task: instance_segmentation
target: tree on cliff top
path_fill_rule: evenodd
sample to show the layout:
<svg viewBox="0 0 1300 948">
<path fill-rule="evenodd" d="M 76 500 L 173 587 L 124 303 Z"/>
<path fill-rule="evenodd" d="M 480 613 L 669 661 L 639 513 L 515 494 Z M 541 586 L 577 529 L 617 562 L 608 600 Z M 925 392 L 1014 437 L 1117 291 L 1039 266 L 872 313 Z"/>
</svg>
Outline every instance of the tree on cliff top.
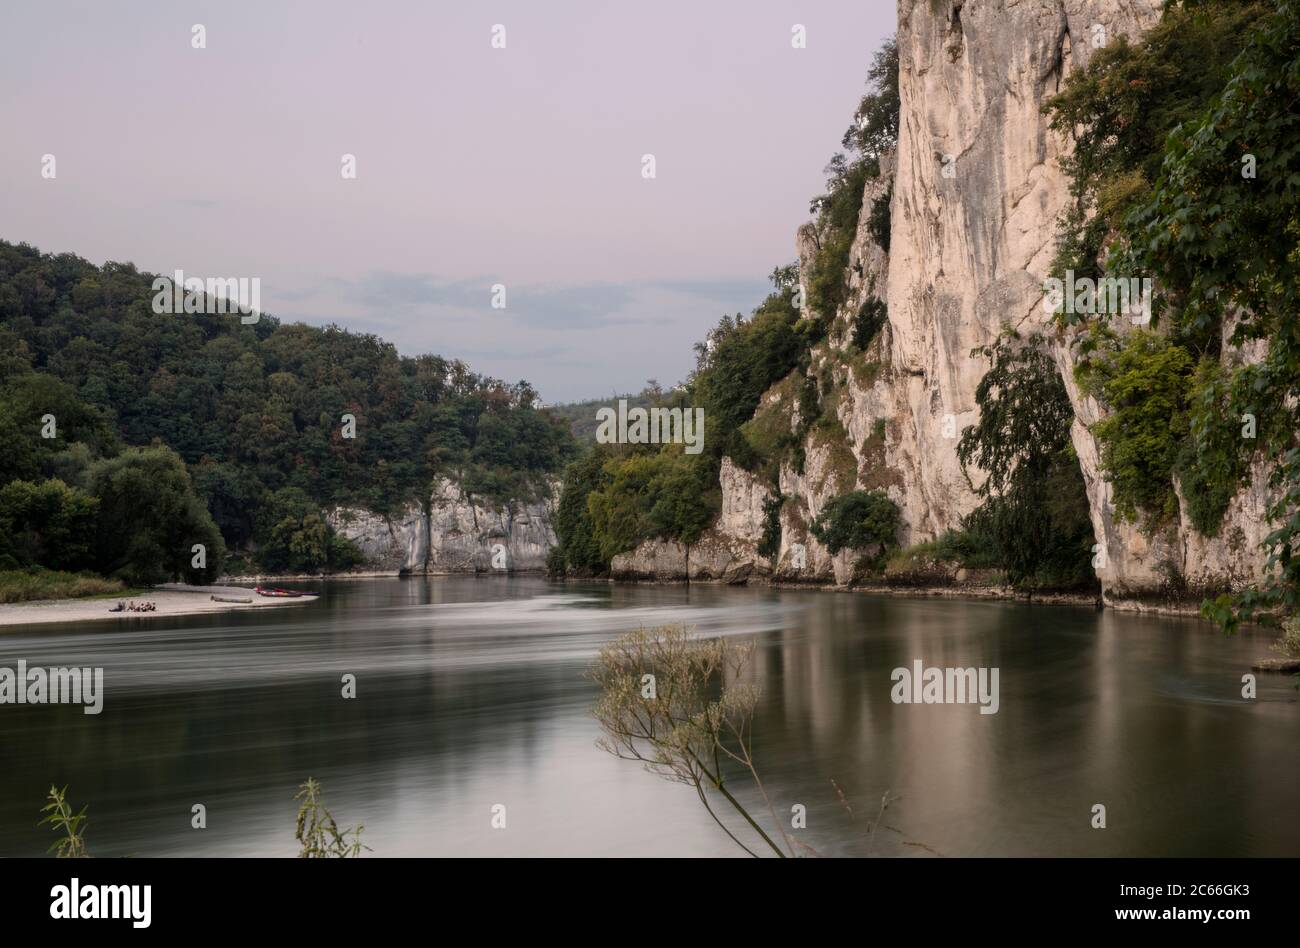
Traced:
<svg viewBox="0 0 1300 948">
<path fill-rule="evenodd" d="M 852 123 L 842 136 L 841 145 L 844 151 L 833 156 L 826 167 L 827 181 L 825 193 L 814 198 L 810 204 L 810 213 L 819 215 L 819 225 L 821 213 L 845 187 L 856 185 L 859 201 L 862 184 L 867 176 L 876 177 L 879 172 L 878 160 L 883 153 L 894 147 L 897 141 L 901 104 L 899 88 L 899 56 L 896 38 L 890 36 L 876 53 L 868 72 L 868 88 L 855 111 Z"/>
<path fill-rule="evenodd" d="M 809 308 L 824 324 L 832 319 L 847 297 L 849 257 L 861 214 L 864 188 L 868 180 L 879 177 L 879 157 L 896 144 L 901 103 L 899 92 L 899 57 L 896 39 L 890 37 L 876 54 L 868 73 L 869 90 L 863 97 L 841 142 L 845 151 L 834 155 L 826 167 L 826 192 L 814 198 L 810 204 L 810 212 L 816 215 L 820 246 L 806 280 Z M 872 209 L 874 234 L 882 247 L 888 249 L 888 213 L 890 192 L 886 191 Z"/>
<path fill-rule="evenodd" d="M 844 133 L 841 143 L 843 148 L 866 158 L 877 158 L 896 144 L 898 134 L 901 103 L 899 84 L 899 54 L 896 37 L 889 37 L 875 55 L 866 80 L 870 91 L 863 96 L 855 113 L 853 123 Z"/>
</svg>

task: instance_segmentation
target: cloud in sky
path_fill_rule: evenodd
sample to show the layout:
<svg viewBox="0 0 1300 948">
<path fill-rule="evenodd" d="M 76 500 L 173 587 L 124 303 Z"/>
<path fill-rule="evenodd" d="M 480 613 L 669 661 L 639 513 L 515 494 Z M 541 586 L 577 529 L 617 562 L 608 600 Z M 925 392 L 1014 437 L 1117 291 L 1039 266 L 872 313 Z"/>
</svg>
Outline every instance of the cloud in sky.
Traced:
<svg viewBox="0 0 1300 948">
<path fill-rule="evenodd" d="M 723 312 L 748 312 L 762 300 L 765 274 L 794 258 L 793 237 L 862 92 L 871 55 L 894 29 L 894 3 L 809 4 L 770 0 L 661 0 L 652 5 L 504 0 L 493 5 L 398 2 L 359 6 L 350 2 L 232 4 L 52 0 L 7 8 L 0 38 L 0 111 L 6 118 L 0 161 L 0 237 L 94 260 L 130 260 L 146 271 L 261 277 L 265 308 L 276 316 L 381 333 L 408 354 L 430 351 L 467 360 L 477 372 L 533 382 L 549 402 L 637 387 L 647 376 L 676 381 L 693 365 L 692 345 Z M 507 285 L 508 310 L 490 310 L 490 286 Z M 40 178 L 41 155 L 57 156 L 58 179 Z M 807 26 L 807 49 L 789 45 L 794 23 Z M 206 26 L 207 49 L 192 49 L 190 26 Z M 641 178 L 641 155 L 656 155 L 657 178 Z M 491 48 L 491 27 L 507 26 L 507 49 Z M 339 174 L 344 154 L 356 156 L 356 180 Z"/>
<path fill-rule="evenodd" d="M 464 359 L 477 369 L 511 381 L 549 379 L 541 390 L 549 401 L 566 401 L 636 388 L 653 376 L 666 383 L 681 380 L 693 365 L 692 345 L 723 313 L 748 312 L 767 292 L 765 281 L 681 281 L 565 286 L 507 286 L 505 309 L 491 308 L 491 280 L 441 281 L 431 274 L 400 274 L 379 270 L 351 282 L 333 278 L 299 290 L 264 289 L 267 310 L 283 319 L 336 323 L 358 331 L 373 332 L 390 339 L 405 353 L 434 352 Z"/>
</svg>

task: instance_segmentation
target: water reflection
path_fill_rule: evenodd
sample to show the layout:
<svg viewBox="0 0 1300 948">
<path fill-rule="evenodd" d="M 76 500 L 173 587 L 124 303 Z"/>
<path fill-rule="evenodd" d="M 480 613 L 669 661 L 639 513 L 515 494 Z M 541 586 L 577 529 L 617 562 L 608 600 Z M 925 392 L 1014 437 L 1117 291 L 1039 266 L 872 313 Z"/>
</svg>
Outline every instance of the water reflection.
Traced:
<svg viewBox="0 0 1300 948">
<path fill-rule="evenodd" d="M 1289 678 L 1263 676 L 1256 702 L 1240 699 L 1240 677 L 1267 648 L 1264 633 L 1226 639 L 1196 621 L 1000 603 L 890 598 L 793 590 L 549 584 L 533 577 L 345 581 L 324 584 L 321 600 L 305 608 L 15 630 L 0 636 L 0 664 L 103 665 L 107 702 L 97 718 L 70 707 L 0 706 L 0 855 L 39 854 L 49 842 L 36 813 L 49 783 L 68 784 L 73 801 L 90 803 L 89 841 L 95 853 L 292 855 L 293 788 L 310 774 L 324 783 L 328 804 L 345 823 L 362 822 L 376 855 L 632 854 L 731 855 L 736 852 L 686 790 L 598 752 L 586 668 L 605 639 L 638 626 L 681 621 L 707 634 L 753 637 L 758 646 L 748 673 L 763 692 L 755 728 L 758 765 L 781 815 L 803 803 L 809 820 L 800 838 L 827 855 L 863 854 L 883 793 L 895 792 L 873 849 L 888 855 L 1300 855 L 1300 830 L 1292 817 L 1300 798 L 1300 707 Z M 890 671 L 919 659 L 929 666 L 1000 667 L 1000 712 L 982 716 L 975 705 L 893 705 Z M 1109 829 L 1090 829 L 1090 809 L 1099 801 L 1107 806 Z M 192 804 L 208 806 L 208 830 L 189 829 Z M 340 676 L 358 675 L 358 699 L 342 700 Z M 507 805 L 507 829 L 490 829 L 491 806 Z"/>
</svg>

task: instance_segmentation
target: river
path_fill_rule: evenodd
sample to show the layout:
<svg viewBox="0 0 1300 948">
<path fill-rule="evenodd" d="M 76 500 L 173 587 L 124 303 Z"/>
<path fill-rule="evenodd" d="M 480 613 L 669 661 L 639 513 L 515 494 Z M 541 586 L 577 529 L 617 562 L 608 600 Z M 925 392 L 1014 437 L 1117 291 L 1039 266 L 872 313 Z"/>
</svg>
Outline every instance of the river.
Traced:
<svg viewBox="0 0 1300 948">
<path fill-rule="evenodd" d="M 1243 700 L 1241 678 L 1274 637 L 1261 629 L 1227 639 L 1202 621 L 1071 607 L 759 588 L 553 584 L 534 576 L 339 580 L 320 584 L 321 599 L 307 606 L 190 617 L 19 627 L 0 632 L 0 666 L 102 666 L 106 690 L 102 714 L 86 715 L 79 706 L 0 705 L 0 856 L 41 855 L 55 836 L 36 822 L 49 785 L 65 785 L 75 806 L 88 805 L 86 840 L 94 855 L 294 855 L 295 789 L 314 776 L 339 824 L 363 823 L 372 855 L 735 855 L 741 852 L 717 829 L 692 792 L 596 749 L 595 690 L 585 673 L 603 641 L 638 626 L 677 623 L 755 643 L 751 675 L 762 691 L 753 731 L 758 770 L 782 819 L 802 804 L 807 827 L 789 832 L 820 855 L 1300 856 L 1300 706 L 1291 677 L 1261 674 L 1257 699 Z M 998 713 L 982 715 L 974 704 L 894 704 L 890 672 L 919 660 L 928 666 L 998 668 Z M 206 829 L 191 828 L 193 805 L 206 807 Z M 356 698 L 342 698 L 343 675 L 356 675 Z M 1091 826 L 1096 803 L 1106 806 L 1106 829 Z M 870 831 L 886 792 L 892 800 L 875 834 Z M 505 807 L 505 829 L 491 826 L 497 804 Z M 760 809 L 748 785 L 735 783 L 743 799 Z"/>
</svg>

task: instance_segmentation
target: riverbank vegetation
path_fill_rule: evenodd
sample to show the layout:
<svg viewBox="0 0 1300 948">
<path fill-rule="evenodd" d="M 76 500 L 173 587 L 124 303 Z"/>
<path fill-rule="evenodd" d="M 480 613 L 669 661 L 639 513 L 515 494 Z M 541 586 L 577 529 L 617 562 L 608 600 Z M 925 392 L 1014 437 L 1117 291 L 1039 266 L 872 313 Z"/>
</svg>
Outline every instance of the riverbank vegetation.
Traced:
<svg viewBox="0 0 1300 948">
<path fill-rule="evenodd" d="M 604 734 L 598 746 L 618 758 L 640 762 L 652 774 L 690 787 L 717 826 L 747 855 L 795 856 L 795 843 L 780 820 L 758 774 L 752 751 L 752 720 L 758 696 L 757 688 L 743 683 L 752 647 L 715 639 L 696 639 L 681 625 L 634 631 L 604 645 L 590 675 L 601 690 L 594 712 Z M 766 816 L 756 817 L 733 792 L 733 774 L 742 775 L 763 800 Z"/>
<path fill-rule="evenodd" d="M 360 856 L 361 851 L 372 851 L 360 841 L 365 825 L 341 829 L 325 804 L 321 786 L 315 779 L 309 778 L 300 787 L 294 799 L 301 801 L 295 824 L 295 838 L 300 844 L 299 858 L 354 858 Z"/>
<path fill-rule="evenodd" d="M 104 578 L 92 573 L 72 573 L 54 570 L 33 569 L 29 570 L 0 570 L 0 603 L 8 604 L 22 602 L 118 595 L 126 595 L 130 592 L 121 580 Z"/>
<path fill-rule="evenodd" d="M 895 547 L 900 518 L 897 505 L 882 491 L 853 491 L 831 500 L 822 512 L 810 525 L 811 532 L 834 555 L 845 549 L 868 551 L 871 555 L 873 564 L 879 564 Z"/>
<path fill-rule="evenodd" d="M 821 855 L 798 837 L 807 829 L 808 805 L 774 801 L 763 782 L 753 748 L 754 716 L 760 692 L 750 682 L 753 644 L 701 637 L 682 625 L 671 625 L 634 631 L 604 645 L 589 674 L 601 690 L 593 712 L 604 733 L 597 745 L 617 758 L 641 763 L 649 773 L 693 789 L 701 806 L 728 839 L 749 856 L 786 858 Z M 866 844 L 863 855 L 872 855 L 887 808 L 900 798 L 886 789 L 874 820 L 858 825 Z M 824 801 L 838 803 L 850 820 L 856 819 L 852 804 L 832 778 Z M 905 844 L 937 856 L 941 854 L 893 826 L 889 828 Z"/>
<path fill-rule="evenodd" d="M 322 787 L 315 779 L 309 777 L 299 788 L 293 799 L 301 802 L 295 819 L 294 837 L 299 844 L 298 858 L 354 858 L 371 849 L 360 842 L 364 824 L 341 829 L 325 804 Z M 67 797 L 67 786 L 60 788 L 52 786 L 47 794 L 47 803 L 41 809 L 43 816 L 38 825 L 47 825 L 59 836 L 48 850 L 58 858 L 87 858 L 91 856 L 85 835 L 89 823 L 86 805 L 75 812 Z"/>
<path fill-rule="evenodd" d="M 56 858 L 86 858 L 90 856 L 84 837 L 87 821 L 87 807 L 83 806 L 80 810 L 74 813 L 71 805 L 67 800 L 67 787 L 59 788 L 52 786 L 47 795 L 47 804 L 40 809 L 44 815 L 38 825 L 48 825 L 57 833 L 62 833 L 47 851 L 55 853 Z"/>
<path fill-rule="evenodd" d="M 1216 535 L 1231 497 L 1247 484 L 1258 462 L 1267 461 L 1274 528 L 1263 551 L 1271 576 L 1262 588 L 1216 596 L 1203 611 L 1230 630 L 1242 619 L 1300 608 L 1300 559 L 1292 553 L 1300 537 L 1300 447 L 1296 440 L 1293 406 L 1300 391 L 1300 337 L 1294 321 L 1300 299 L 1300 35 L 1300 4 L 1227 0 L 1188 0 L 1168 6 L 1160 23 L 1138 42 L 1117 41 L 1097 53 L 1047 106 L 1055 128 L 1077 135 L 1073 156 L 1067 163 L 1075 203 L 1062 221 L 1055 275 L 1151 277 L 1157 288 L 1150 328 L 1134 329 L 1126 317 L 1061 315 L 1062 327 L 1085 318 L 1089 324 L 1079 343 L 1077 379 L 1108 411 L 1093 429 L 1101 447 L 1103 472 L 1112 484 L 1118 512 L 1156 531 L 1182 513 L 1206 536 Z"/>
</svg>

